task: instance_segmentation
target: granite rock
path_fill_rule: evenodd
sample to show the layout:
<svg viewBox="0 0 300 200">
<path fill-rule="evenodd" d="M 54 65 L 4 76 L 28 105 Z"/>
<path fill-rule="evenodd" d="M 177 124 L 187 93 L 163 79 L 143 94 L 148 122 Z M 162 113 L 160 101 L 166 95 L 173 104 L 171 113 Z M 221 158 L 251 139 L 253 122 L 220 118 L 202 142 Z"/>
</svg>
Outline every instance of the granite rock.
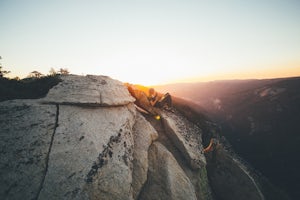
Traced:
<svg viewBox="0 0 300 200">
<path fill-rule="evenodd" d="M 173 156 L 162 144 L 158 142 L 154 142 L 151 146 L 149 152 L 149 178 L 140 196 L 140 199 L 147 200 L 163 200 L 167 199 L 180 200 L 196 200 L 197 198 L 192 184 Z"/>
<path fill-rule="evenodd" d="M 66 76 L 61 76 L 62 82 L 61 82 L 50 90 L 47 95 L 41 102 L 47 103 L 56 104 L 79 105 L 94 106 L 112 106 L 125 105 L 135 100 L 129 93 L 127 89 L 124 84 L 119 81 L 110 78 L 106 76 L 97 76 L 91 75 L 83 76 L 70 75 Z"/>
<path fill-rule="evenodd" d="M 49 151 L 51 147 L 52 139 L 55 130 L 56 118 L 56 106 L 50 105 L 41 105 L 32 100 L 15 100 L 11 101 L 1 102 L 0 107 L 0 190 L 0 199 L 36 199 L 39 195 L 47 169 L 47 167 L 49 156 Z"/>
<path fill-rule="evenodd" d="M 133 140 L 131 131 L 134 123 L 135 111 L 133 105 L 113 107 L 106 107 L 94 108 L 60 105 L 59 109 L 58 126 L 55 135 L 49 161 L 49 167 L 43 188 L 40 195 L 40 199 L 49 199 L 49 195 L 53 199 L 97 199 L 97 195 L 106 199 L 131 199 L 132 194 L 130 194 L 132 166 Z"/>
<path fill-rule="evenodd" d="M 151 144 L 158 138 L 158 134 L 157 132 L 152 126 L 141 114 L 137 113 L 136 121 L 133 129 L 134 137 L 134 148 L 133 171 L 133 196 L 136 200 L 139 195 L 139 193 L 141 189 L 145 183 L 147 179 L 148 167 L 148 151 Z"/>
<path fill-rule="evenodd" d="M 198 169 L 206 166 L 206 162 L 205 156 L 201 152 L 203 148 L 202 145 L 202 130 L 197 126 L 184 118 L 180 114 L 162 112 L 161 113 L 165 129 L 168 136 L 172 141 L 176 147 L 180 150 L 193 169 Z"/>
</svg>

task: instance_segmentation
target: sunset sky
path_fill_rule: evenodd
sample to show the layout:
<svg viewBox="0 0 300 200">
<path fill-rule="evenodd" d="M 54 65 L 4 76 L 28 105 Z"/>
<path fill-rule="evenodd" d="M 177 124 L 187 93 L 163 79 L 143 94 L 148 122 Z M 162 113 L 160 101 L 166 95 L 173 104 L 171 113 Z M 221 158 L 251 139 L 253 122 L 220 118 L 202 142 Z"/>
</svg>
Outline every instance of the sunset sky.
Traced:
<svg viewBox="0 0 300 200">
<path fill-rule="evenodd" d="M 11 71 L 10 77 L 18 76 L 22 78 L 28 75 L 32 71 L 36 70 L 45 74 L 49 73 L 50 68 L 68 68 L 72 74 L 89 74 L 106 75 L 124 82 L 138 83 L 145 85 L 187 81 L 203 81 L 220 79 L 268 78 L 277 77 L 300 76 L 300 0 L 294 0 L 210 0 L 93 0 L 0 0 L 0 61 L 4 69 Z"/>
</svg>

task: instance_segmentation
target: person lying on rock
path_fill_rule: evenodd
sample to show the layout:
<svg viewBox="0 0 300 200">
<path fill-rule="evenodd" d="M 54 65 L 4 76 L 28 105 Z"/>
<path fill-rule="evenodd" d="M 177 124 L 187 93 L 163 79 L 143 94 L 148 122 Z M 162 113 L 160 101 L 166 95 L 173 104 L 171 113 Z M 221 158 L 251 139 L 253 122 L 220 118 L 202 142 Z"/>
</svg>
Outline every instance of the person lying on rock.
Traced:
<svg viewBox="0 0 300 200">
<path fill-rule="evenodd" d="M 153 107 L 150 103 L 148 99 L 148 97 L 144 91 L 140 89 L 136 86 L 131 84 L 126 84 L 127 87 L 130 94 L 136 99 L 135 104 L 138 108 L 142 108 L 143 109 L 147 112 L 154 116 L 157 116 L 158 114 L 157 108 Z"/>
<path fill-rule="evenodd" d="M 150 88 L 149 90 L 149 94 L 148 99 L 151 105 L 154 107 L 162 108 L 170 111 L 172 106 L 172 99 L 170 94 L 168 93 L 164 94 L 161 98 L 159 96 L 158 98 L 158 93 L 153 89 L 155 88 Z"/>
</svg>

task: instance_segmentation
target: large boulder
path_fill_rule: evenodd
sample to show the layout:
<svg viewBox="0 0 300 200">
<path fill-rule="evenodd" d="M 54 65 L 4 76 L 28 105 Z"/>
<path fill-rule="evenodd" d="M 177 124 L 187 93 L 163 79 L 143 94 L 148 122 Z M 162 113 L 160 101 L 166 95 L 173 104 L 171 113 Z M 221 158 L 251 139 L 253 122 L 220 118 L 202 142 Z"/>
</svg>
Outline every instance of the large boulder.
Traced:
<svg viewBox="0 0 300 200">
<path fill-rule="evenodd" d="M 194 188 L 192 184 L 173 156 L 162 144 L 158 142 L 154 142 L 151 146 L 149 150 L 149 176 L 147 183 L 141 193 L 140 199 L 147 200 L 163 200 L 167 199 L 180 200 L 197 200 L 196 194 Z"/>
<path fill-rule="evenodd" d="M 158 141 L 169 151 L 176 160 L 180 167 L 184 172 L 194 187 L 195 192 L 198 199 L 204 199 L 206 200 L 213 199 L 207 176 L 206 165 L 202 164 L 196 168 L 191 167 L 191 161 L 187 159 L 185 152 L 190 151 L 190 149 L 186 149 L 180 142 L 184 142 L 191 148 L 197 144 L 197 148 L 193 148 L 194 154 L 204 155 L 201 154 L 202 144 L 196 142 L 189 144 L 189 138 L 193 138 L 197 137 L 199 142 L 201 142 L 202 131 L 193 124 L 188 121 L 185 117 L 175 110 L 172 111 L 172 112 L 160 110 L 160 115 L 162 116 L 162 120 L 158 120 L 155 118 L 147 115 L 147 119 L 152 125 L 158 131 L 159 135 Z M 176 126 L 176 129 L 172 129 L 175 127 L 169 127 L 165 125 L 165 120 L 171 120 L 176 124 L 181 124 L 181 126 Z M 190 134 L 184 140 L 184 135 L 180 133 Z M 181 149 L 178 148 L 183 146 L 183 148 Z M 185 130 L 189 130 L 188 132 Z M 204 156 L 203 158 L 205 160 Z"/>
<path fill-rule="evenodd" d="M 119 81 L 110 78 L 106 76 L 95 76 L 91 75 L 83 76 L 70 75 L 66 76 L 61 76 L 62 80 L 59 84 L 52 88 L 47 95 L 42 101 L 45 103 L 62 104 L 86 106 L 110 106 L 125 105 L 135 100 L 129 93 L 127 89 L 124 84 Z"/>
<path fill-rule="evenodd" d="M 104 76 L 62 76 L 62 82 L 50 90 L 46 98 L 39 100 L 18 100 L 1 103 L 0 125 L 0 141 L 1 156 L 0 167 L 1 179 L 0 183 L 1 187 L 0 198 L 9 199 L 133 199 L 132 185 L 133 155 L 134 140 L 133 135 L 133 127 L 135 123 L 136 110 L 133 104 L 134 99 L 122 83 Z M 56 105 L 46 105 L 47 103 Z"/>
<path fill-rule="evenodd" d="M 152 126 L 141 114 L 137 113 L 136 121 L 134 127 L 133 126 L 134 140 L 134 146 L 133 173 L 133 180 L 132 184 L 133 188 L 133 195 L 134 199 L 137 199 L 141 190 L 147 179 L 148 171 L 148 150 L 151 144 L 158 138 L 158 134 L 157 132 Z"/>
<path fill-rule="evenodd" d="M 131 165 L 133 149 L 132 127 L 134 123 L 135 111 L 133 105 L 113 107 L 88 108 L 84 107 L 61 105 L 59 108 L 58 127 L 56 131 L 50 155 L 48 171 L 43 188 L 40 195 L 40 199 L 49 199 L 50 196 L 53 199 L 97 199 L 99 195 L 105 199 L 131 199 L 130 191 L 132 167 Z"/>
<path fill-rule="evenodd" d="M 167 134 L 174 144 L 181 152 L 190 165 L 194 169 L 199 169 L 205 167 L 206 163 L 205 156 L 201 152 L 203 148 L 202 143 L 202 130 L 197 126 L 186 119 L 178 113 L 165 112 L 161 112 L 162 117 L 164 126 Z"/>
</svg>

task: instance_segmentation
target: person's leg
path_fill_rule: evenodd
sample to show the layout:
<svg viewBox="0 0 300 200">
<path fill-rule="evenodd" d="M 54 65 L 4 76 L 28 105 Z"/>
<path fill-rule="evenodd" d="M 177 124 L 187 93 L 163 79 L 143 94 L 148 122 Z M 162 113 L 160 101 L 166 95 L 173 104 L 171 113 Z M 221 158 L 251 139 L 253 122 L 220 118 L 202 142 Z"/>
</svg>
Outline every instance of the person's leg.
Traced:
<svg viewBox="0 0 300 200">
<path fill-rule="evenodd" d="M 170 94 L 168 93 L 166 93 L 159 101 L 160 106 L 164 107 L 162 106 L 167 105 L 169 108 L 172 107 L 172 99 Z"/>
<path fill-rule="evenodd" d="M 154 106 L 155 107 L 160 108 L 164 105 L 160 102 L 160 100 L 156 102 Z"/>
<path fill-rule="evenodd" d="M 166 103 L 171 109 L 172 105 L 172 99 L 170 94 L 168 92 L 167 94 L 166 99 Z"/>
</svg>

